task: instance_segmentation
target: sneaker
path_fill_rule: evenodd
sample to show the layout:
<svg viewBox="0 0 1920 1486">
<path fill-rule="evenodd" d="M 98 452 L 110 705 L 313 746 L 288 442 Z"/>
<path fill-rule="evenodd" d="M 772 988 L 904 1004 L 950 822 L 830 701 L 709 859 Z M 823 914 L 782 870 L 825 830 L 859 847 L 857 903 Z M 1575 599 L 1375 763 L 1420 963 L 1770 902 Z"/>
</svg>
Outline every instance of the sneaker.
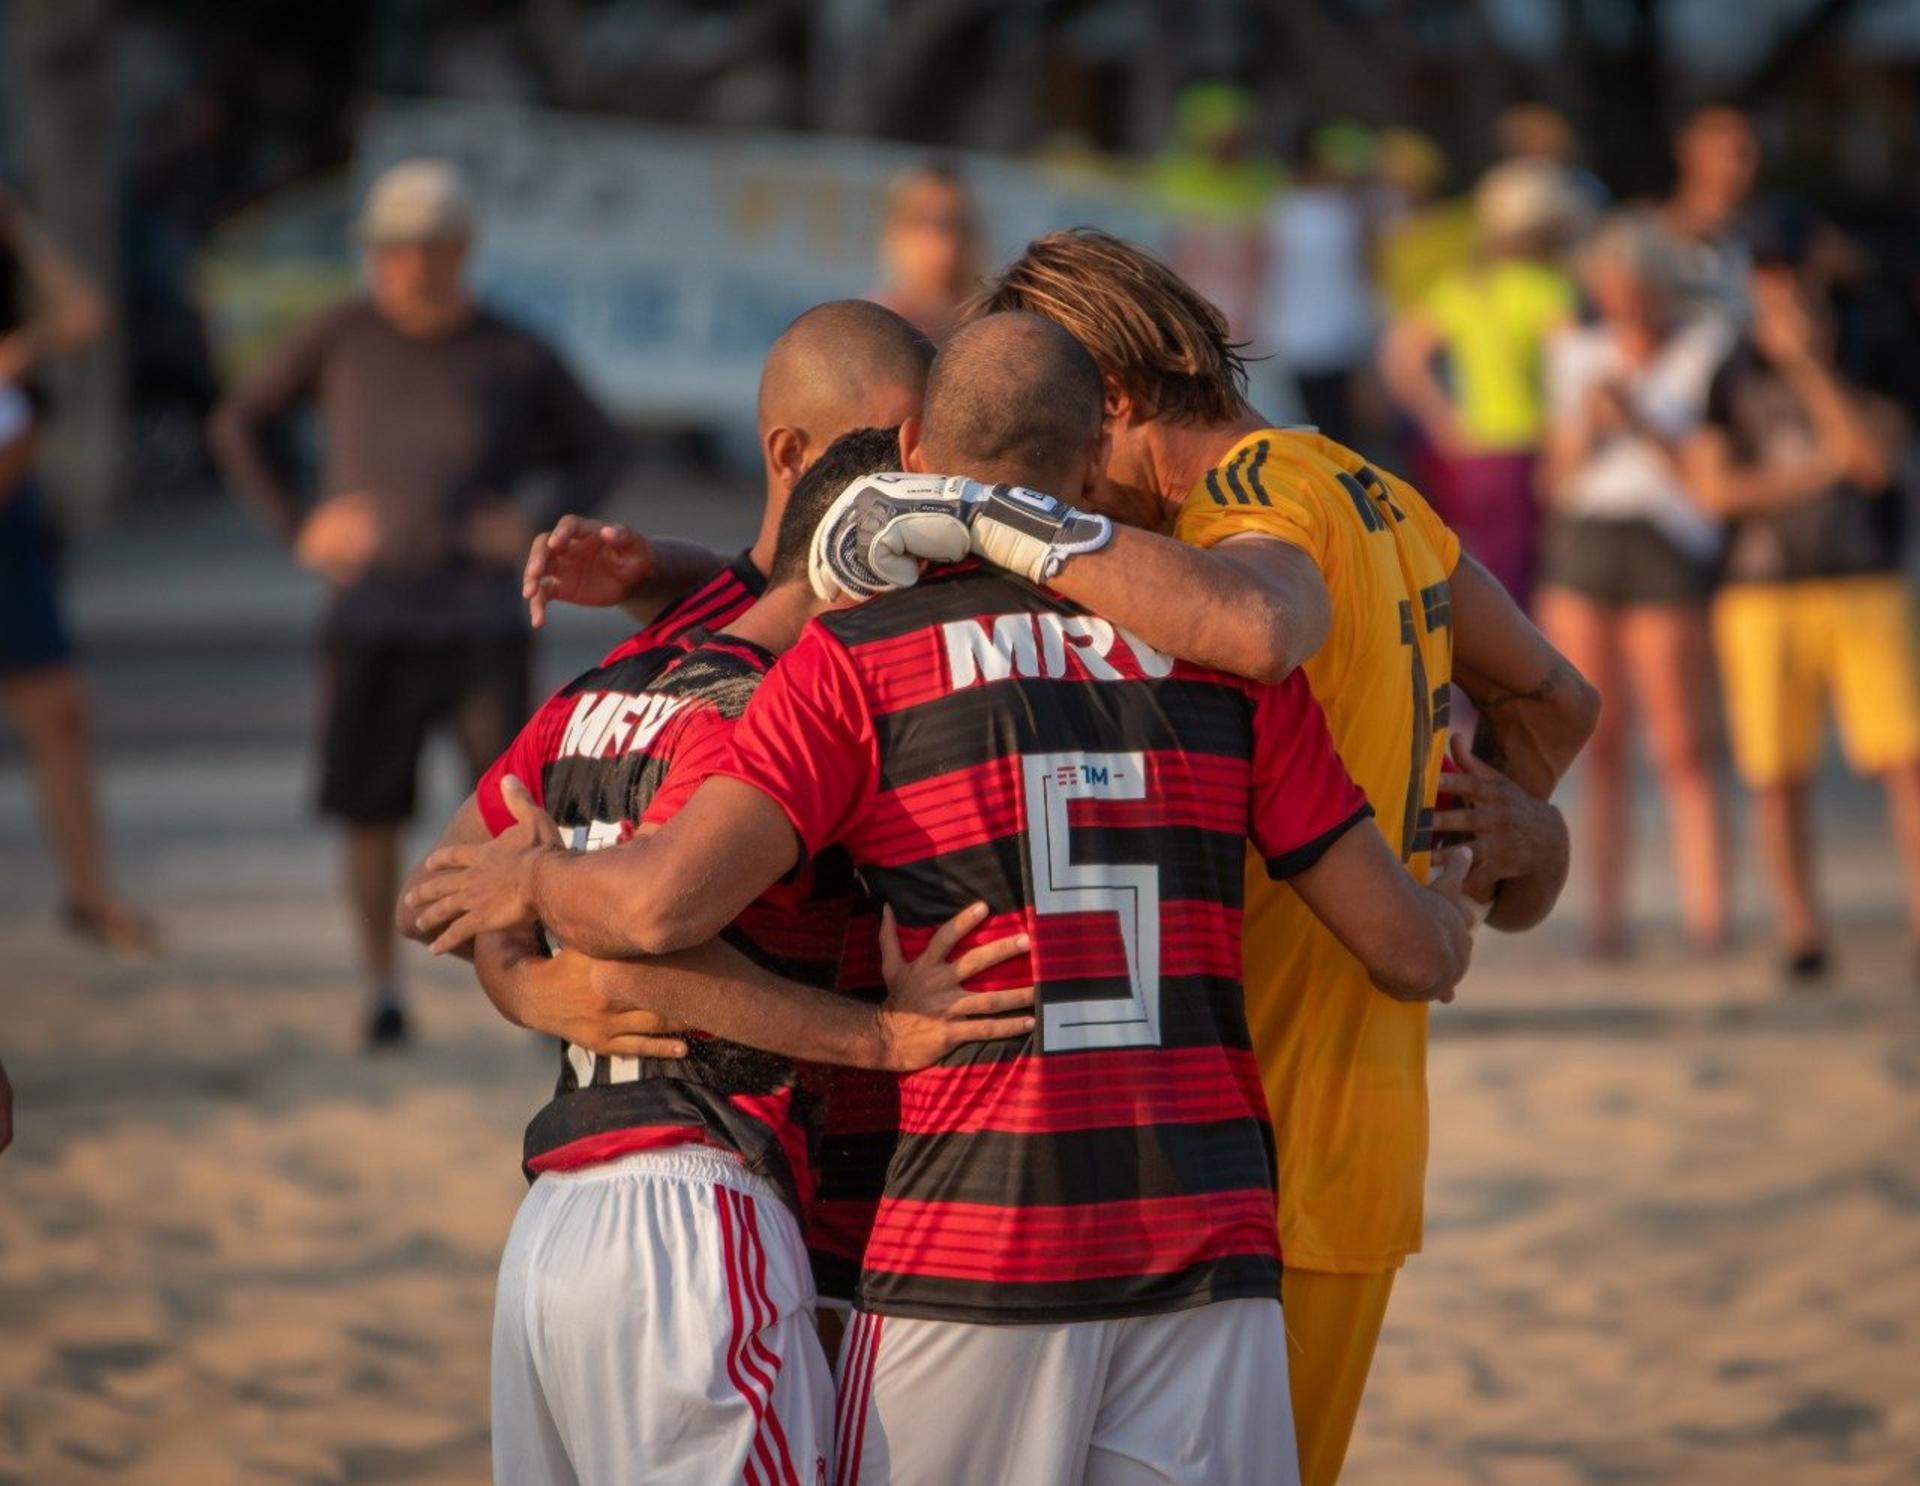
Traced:
<svg viewBox="0 0 1920 1486">
<path fill-rule="evenodd" d="M 152 958 L 160 954 L 161 944 L 159 934 L 152 921 L 137 910 L 123 903 L 113 902 L 91 907 L 69 901 L 62 909 L 62 922 L 68 933 L 78 940 L 126 958 Z"/>
<path fill-rule="evenodd" d="M 398 1004 L 388 1003 L 381 1006 L 368 1020 L 365 1030 L 365 1045 L 368 1052 L 395 1049 L 407 1044 L 411 1037 L 411 1027 L 406 1013 Z"/>
</svg>

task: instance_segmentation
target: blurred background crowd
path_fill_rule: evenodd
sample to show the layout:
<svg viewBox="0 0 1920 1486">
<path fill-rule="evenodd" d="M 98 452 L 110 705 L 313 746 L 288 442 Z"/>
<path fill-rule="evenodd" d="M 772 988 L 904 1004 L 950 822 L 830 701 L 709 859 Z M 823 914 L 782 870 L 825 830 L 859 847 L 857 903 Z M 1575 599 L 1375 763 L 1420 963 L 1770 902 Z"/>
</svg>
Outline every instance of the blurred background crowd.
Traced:
<svg viewBox="0 0 1920 1486">
<path fill-rule="evenodd" d="M 1690 941 L 1713 952 L 1729 937 L 1727 744 L 1750 791 L 1785 964 L 1811 980 L 1829 963 L 1812 866 L 1807 796 L 1830 703 L 1852 765 L 1881 779 L 1920 916 L 1920 735 L 1902 570 L 1908 432 L 1920 410 L 1920 249 L 1914 180 L 1920 7 L 1896 0 L 1232 3 L 762 3 L 716 7 L 661 0 L 376 0 L 331 7 L 20 2 L 9 8 L 4 382 L 22 394 L 3 530 L 15 597 L 0 693 L 35 767 L 75 929 L 129 947 L 153 932 L 109 887 L 82 759 L 86 706 L 47 584 L 52 536 L 245 497 L 292 543 L 315 505 L 367 473 L 318 465 L 316 318 L 398 271 L 396 295 L 488 304 L 537 337 L 576 401 L 500 450 L 494 483 L 536 474 L 556 429 L 600 465 L 540 502 L 505 488 L 478 536 L 471 489 L 408 495 L 416 547 L 456 518 L 497 568 L 544 517 L 615 491 L 623 456 L 675 483 L 751 468 L 751 395 L 761 350 L 794 312 L 832 294 L 872 293 L 939 338 L 980 272 L 1047 227 L 1091 221 L 1147 241 L 1221 306 L 1257 361 L 1253 401 L 1274 420 L 1310 422 L 1414 480 L 1606 695 L 1608 720 L 1583 772 L 1586 944 L 1597 955 L 1628 949 L 1629 757 L 1637 739 L 1653 765 Z M 420 156 L 447 161 L 454 204 L 437 264 L 401 266 L 354 225 L 379 171 Z M 343 377 L 402 401 L 417 393 L 387 347 L 361 344 Z"/>
</svg>

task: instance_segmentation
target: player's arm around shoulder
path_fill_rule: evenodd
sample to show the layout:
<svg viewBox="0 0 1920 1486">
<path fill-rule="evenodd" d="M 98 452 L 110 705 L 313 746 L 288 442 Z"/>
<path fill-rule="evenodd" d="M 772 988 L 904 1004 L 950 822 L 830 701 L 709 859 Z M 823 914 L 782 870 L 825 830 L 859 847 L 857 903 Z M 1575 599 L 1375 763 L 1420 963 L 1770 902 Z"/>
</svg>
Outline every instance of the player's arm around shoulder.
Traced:
<svg viewBox="0 0 1920 1486">
<path fill-rule="evenodd" d="M 556 602 L 591 607 L 621 606 L 636 623 L 646 625 L 669 604 L 713 577 L 725 566 L 726 558 L 698 544 L 676 539 L 646 537 L 626 525 L 572 514 L 560 516 L 553 527 L 535 536 L 523 572 L 522 590 L 534 628 L 543 627 L 547 607 Z"/>
<path fill-rule="evenodd" d="M 1332 611 L 1326 586 L 1310 555 L 1285 539 L 1252 528 L 1226 535 L 1208 550 L 1145 531 L 1121 527 L 1107 549 L 1070 560 L 1050 585 L 1056 592 L 1131 632 L 1156 648 L 1199 665 L 1260 682 L 1278 682 L 1319 650 L 1327 635 Z"/>
</svg>

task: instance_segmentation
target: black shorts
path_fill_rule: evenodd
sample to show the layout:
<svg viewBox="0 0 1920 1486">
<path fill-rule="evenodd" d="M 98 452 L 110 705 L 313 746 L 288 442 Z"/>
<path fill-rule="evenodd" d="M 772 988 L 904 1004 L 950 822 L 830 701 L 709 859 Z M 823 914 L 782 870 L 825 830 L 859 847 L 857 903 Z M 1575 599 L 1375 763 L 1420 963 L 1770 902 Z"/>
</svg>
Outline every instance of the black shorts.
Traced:
<svg viewBox="0 0 1920 1486">
<path fill-rule="evenodd" d="M 526 634 L 505 634 L 448 641 L 420 641 L 331 636 L 324 642 L 320 809 L 328 815 L 365 823 L 405 821 L 414 810 L 418 761 L 430 731 L 472 708 L 462 741 L 475 756 L 469 759 L 479 769 L 506 748 L 528 716 L 531 644 Z"/>
<path fill-rule="evenodd" d="M 72 647 L 63 618 L 57 582 L 54 542 L 42 510 L 42 495 L 36 480 L 29 479 L 22 487 L 0 497 L 0 673 L 33 670 L 65 664 L 72 656 Z"/>
<path fill-rule="evenodd" d="M 1659 604 L 1705 604 L 1713 589 L 1717 564 L 1692 557 L 1648 520 L 1558 516 L 1550 520 L 1543 545 L 1542 582 L 1573 590 L 1602 607 L 1621 608 Z"/>
</svg>

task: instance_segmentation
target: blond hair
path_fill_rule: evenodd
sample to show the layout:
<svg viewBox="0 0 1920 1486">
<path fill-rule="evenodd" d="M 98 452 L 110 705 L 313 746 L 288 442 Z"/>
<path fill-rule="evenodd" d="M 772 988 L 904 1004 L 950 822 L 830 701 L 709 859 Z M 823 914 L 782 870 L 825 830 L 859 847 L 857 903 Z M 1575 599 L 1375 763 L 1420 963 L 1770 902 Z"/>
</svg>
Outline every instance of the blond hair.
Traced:
<svg viewBox="0 0 1920 1486">
<path fill-rule="evenodd" d="M 1152 415 L 1178 422 L 1220 423 L 1245 414 L 1247 378 L 1241 343 L 1231 342 L 1225 315 L 1159 259 L 1127 241 L 1093 228 L 1075 228 L 1036 239 L 963 309 L 963 320 L 1011 310 L 1041 315 L 1070 331 L 1092 354 L 1102 372 Z"/>
<path fill-rule="evenodd" d="M 1619 268 L 1632 276 L 1664 307 L 1671 308 L 1682 296 L 1686 279 L 1685 263 L 1673 234 L 1653 210 L 1636 207 L 1616 211 L 1595 230 L 1579 256 L 1580 270 L 1589 273 L 1602 268 Z"/>
</svg>

